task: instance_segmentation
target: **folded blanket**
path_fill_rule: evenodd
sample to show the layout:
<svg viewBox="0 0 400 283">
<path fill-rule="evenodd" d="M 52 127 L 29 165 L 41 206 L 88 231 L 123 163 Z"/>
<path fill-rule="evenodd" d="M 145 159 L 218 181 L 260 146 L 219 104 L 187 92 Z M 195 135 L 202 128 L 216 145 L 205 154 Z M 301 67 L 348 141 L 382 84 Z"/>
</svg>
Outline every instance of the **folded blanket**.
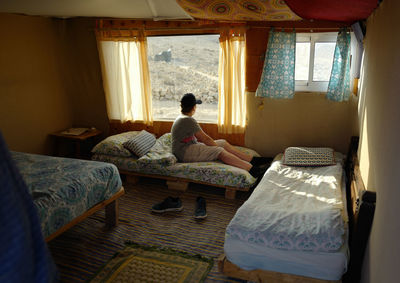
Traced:
<svg viewBox="0 0 400 283">
<path fill-rule="evenodd" d="M 138 164 L 142 167 L 155 165 L 156 166 L 160 165 L 163 166 L 167 166 L 175 164 L 177 162 L 177 158 L 175 156 L 172 152 L 171 145 L 172 144 L 171 135 L 169 134 L 165 134 L 158 139 L 155 144 L 148 153 L 138 159 Z"/>
</svg>

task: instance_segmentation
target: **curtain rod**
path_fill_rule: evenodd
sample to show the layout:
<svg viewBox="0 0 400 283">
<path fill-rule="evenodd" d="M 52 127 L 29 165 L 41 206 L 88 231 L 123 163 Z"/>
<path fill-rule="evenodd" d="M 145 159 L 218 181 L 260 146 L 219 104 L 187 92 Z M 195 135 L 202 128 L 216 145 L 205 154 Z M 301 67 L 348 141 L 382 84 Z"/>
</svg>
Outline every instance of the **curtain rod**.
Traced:
<svg viewBox="0 0 400 283">
<path fill-rule="evenodd" d="M 141 27 L 125 28 L 127 27 L 121 28 L 96 28 L 96 30 L 101 31 L 141 31 L 139 30 L 148 31 L 181 31 L 185 30 L 187 31 L 194 30 L 192 31 L 210 30 L 218 30 L 225 27 L 225 28 L 230 26 L 219 26 L 217 27 L 182 27 L 178 28 L 174 27 L 173 28 L 169 27 L 139 28 Z M 340 30 L 340 27 L 288 27 L 270 26 L 266 27 L 246 25 L 244 26 L 231 26 L 234 27 L 239 27 L 249 29 L 270 29 L 274 28 L 277 30 L 283 29 L 286 30 L 308 30 L 312 32 L 315 30 L 329 30 L 336 31 Z"/>
<path fill-rule="evenodd" d="M 114 31 L 112 30 L 119 31 L 127 31 L 132 30 L 137 31 L 141 30 L 148 31 L 169 31 L 178 30 L 176 31 L 183 30 L 193 30 L 212 29 L 217 29 L 221 27 L 211 27 L 207 28 L 203 27 L 196 28 L 190 27 L 192 28 L 96 28 L 96 30 L 105 31 Z"/>
<path fill-rule="evenodd" d="M 105 31 L 127 31 L 132 30 L 137 31 L 141 30 L 148 31 L 167 31 L 192 30 L 216 29 L 218 29 L 223 28 L 221 27 L 200 27 L 196 28 L 192 27 L 188 28 L 183 27 L 179 28 L 171 28 L 165 27 L 167 28 L 96 28 L 96 30 Z M 251 26 L 245 25 L 247 26 L 240 26 L 249 29 L 269 29 L 273 28 L 277 29 L 306 30 L 340 30 L 340 27 L 325 28 L 315 27 L 295 27 L 297 28 L 289 27 L 285 27 L 273 26 L 267 27 Z"/>
<path fill-rule="evenodd" d="M 255 29 L 255 28 L 260 29 L 269 29 L 273 28 L 278 29 L 289 29 L 294 30 L 292 29 L 299 30 L 304 29 L 311 30 L 315 29 L 316 30 L 338 30 L 341 28 L 339 27 L 291 27 L 273 26 L 250 26 L 250 28 Z"/>
</svg>

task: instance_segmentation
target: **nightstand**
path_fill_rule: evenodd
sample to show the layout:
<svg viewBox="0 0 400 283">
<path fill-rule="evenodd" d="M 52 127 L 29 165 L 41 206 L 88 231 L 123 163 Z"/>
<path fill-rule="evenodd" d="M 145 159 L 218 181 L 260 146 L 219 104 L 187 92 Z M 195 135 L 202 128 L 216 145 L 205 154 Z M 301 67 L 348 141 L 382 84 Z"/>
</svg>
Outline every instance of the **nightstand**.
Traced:
<svg viewBox="0 0 400 283">
<path fill-rule="evenodd" d="M 68 146 L 68 145 L 72 144 L 73 150 L 73 157 L 83 159 L 90 159 L 90 149 L 95 145 L 96 139 L 102 132 L 96 129 L 90 129 L 85 132 L 79 135 L 73 135 L 65 134 L 66 131 L 60 131 L 49 135 L 54 137 L 56 142 L 55 147 L 56 152 L 55 155 L 58 156 L 63 156 L 61 148 L 64 145 Z"/>
</svg>

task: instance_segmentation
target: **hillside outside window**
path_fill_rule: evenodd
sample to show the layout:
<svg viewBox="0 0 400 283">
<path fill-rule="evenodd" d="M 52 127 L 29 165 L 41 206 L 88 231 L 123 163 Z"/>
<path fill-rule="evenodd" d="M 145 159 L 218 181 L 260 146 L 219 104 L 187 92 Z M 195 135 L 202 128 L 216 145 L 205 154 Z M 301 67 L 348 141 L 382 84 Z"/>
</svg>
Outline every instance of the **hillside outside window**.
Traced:
<svg viewBox="0 0 400 283">
<path fill-rule="evenodd" d="M 174 120 L 180 113 L 180 100 L 183 94 L 190 92 L 203 101 L 195 116 L 198 121 L 204 122 L 217 123 L 218 111 L 218 76 L 219 54 L 220 45 L 219 42 L 219 34 L 210 34 L 206 35 L 153 36 L 148 36 L 148 59 L 152 93 L 153 120 Z"/>
</svg>

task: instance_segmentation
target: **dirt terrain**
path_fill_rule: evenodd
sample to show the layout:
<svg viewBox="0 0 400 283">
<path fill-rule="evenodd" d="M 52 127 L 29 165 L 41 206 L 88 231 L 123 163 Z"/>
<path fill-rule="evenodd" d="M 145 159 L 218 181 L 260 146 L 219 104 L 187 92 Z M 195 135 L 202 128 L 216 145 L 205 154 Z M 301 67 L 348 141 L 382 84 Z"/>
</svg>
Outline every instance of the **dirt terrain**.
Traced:
<svg viewBox="0 0 400 283">
<path fill-rule="evenodd" d="M 196 115 L 198 120 L 211 121 L 215 122 L 217 118 L 218 96 L 218 74 L 219 46 L 218 35 L 196 36 L 148 37 L 148 58 L 152 88 L 153 104 L 153 113 L 155 119 L 173 119 L 180 113 L 179 101 L 183 94 L 189 92 L 194 93 L 196 97 L 202 100 L 203 104 L 199 106 L 199 110 Z M 164 61 L 161 55 L 163 51 L 165 55 L 170 48 L 170 59 L 166 55 Z"/>
</svg>

